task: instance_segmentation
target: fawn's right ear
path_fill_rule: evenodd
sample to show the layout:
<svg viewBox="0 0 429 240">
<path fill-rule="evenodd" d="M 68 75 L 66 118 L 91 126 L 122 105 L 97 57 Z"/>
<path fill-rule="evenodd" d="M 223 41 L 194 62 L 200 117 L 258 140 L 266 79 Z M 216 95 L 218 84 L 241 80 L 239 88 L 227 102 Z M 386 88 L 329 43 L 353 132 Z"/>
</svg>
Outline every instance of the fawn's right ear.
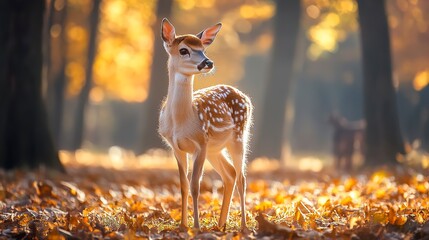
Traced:
<svg viewBox="0 0 429 240">
<path fill-rule="evenodd" d="M 175 38 L 176 37 L 175 33 L 175 29 L 173 25 L 169 22 L 167 18 L 165 18 L 162 20 L 161 29 L 161 36 L 164 42 L 168 44 L 171 44 Z"/>
</svg>

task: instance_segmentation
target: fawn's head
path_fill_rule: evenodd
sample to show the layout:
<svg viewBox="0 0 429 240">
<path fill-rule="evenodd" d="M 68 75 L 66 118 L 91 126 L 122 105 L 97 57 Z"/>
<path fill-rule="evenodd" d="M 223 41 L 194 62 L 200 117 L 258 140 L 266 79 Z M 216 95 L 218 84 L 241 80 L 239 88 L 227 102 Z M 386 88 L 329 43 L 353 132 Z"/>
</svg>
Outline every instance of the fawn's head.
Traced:
<svg viewBox="0 0 429 240">
<path fill-rule="evenodd" d="M 164 43 L 164 47 L 169 55 L 170 65 L 178 72 L 185 75 L 191 75 L 201 73 L 206 73 L 212 70 L 215 64 L 205 55 L 205 50 L 214 40 L 222 25 L 223 24 L 219 23 L 202 31 L 196 35 L 189 34 L 176 36 L 174 27 L 165 17 L 162 22 L 161 31 L 161 36 Z"/>
<path fill-rule="evenodd" d="M 329 116 L 327 121 L 328 123 L 329 124 L 335 127 L 340 127 L 346 124 L 347 122 L 347 120 L 346 119 L 336 112 L 332 112 Z"/>
</svg>

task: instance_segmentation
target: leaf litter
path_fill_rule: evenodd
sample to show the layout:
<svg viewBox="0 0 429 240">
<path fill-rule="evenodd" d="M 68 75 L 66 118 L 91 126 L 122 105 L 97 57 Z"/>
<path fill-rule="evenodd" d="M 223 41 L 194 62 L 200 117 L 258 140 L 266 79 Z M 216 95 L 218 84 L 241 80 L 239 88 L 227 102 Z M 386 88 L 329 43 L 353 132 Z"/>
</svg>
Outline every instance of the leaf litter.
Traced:
<svg viewBox="0 0 429 240">
<path fill-rule="evenodd" d="M 78 166 L 68 166 L 68 174 L 64 175 L 39 171 L 28 172 L 18 171 L 0 173 L 0 239 L 200 239 L 368 239 L 429 239 L 429 176 L 410 169 L 391 170 L 383 169 L 351 175 L 338 175 L 327 172 L 311 173 L 299 173 L 283 170 L 275 170 L 263 174 L 250 171 L 248 175 L 247 208 L 247 216 L 249 232 L 240 232 L 240 213 L 238 196 L 234 196 L 227 228 L 224 233 L 216 225 L 220 212 L 222 196 L 222 184 L 214 171 L 207 171 L 201 184 L 200 209 L 201 230 L 197 231 L 191 227 L 186 230 L 179 230 L 181 211 L 181 199 L 178 173 L 173 169 L 152 169 L 118 170 L 98 167 Z M 188 219 L 192 225 L 192 211 L 190 207 Z"/>
</svg>

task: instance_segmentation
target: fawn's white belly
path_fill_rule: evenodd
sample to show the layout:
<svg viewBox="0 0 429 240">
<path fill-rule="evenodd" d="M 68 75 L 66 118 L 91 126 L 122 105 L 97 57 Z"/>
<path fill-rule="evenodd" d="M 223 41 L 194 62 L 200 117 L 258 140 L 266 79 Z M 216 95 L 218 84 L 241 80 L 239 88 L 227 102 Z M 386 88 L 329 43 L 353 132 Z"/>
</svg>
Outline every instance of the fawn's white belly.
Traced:
<svg viewBox="0 0 429 240">
<path fill-rule="evenodd" d="M 217 152 L 225 148 L 228 143 L 228 142 L 232 140 L 233 132 L 232 130 L 228 130 L 221 132 L 217 133 L 214 135 L 210 136 L 207 146 L 208 152 Z"/>
<path fill-rule="evenodd" d="M 214 134 L 209 137 L 205 136 L 203 131 L 190 130 L 195 127 L 195 123 L 189 126 L 183 125 L 179 127 L 171 126 L 163 125 L 165 126 L 160 125 L 159 131 L 162 136 L 168 143 L 172 148 L 192 154 L 201 149 L 202 145 L 207 145 L 207 152 L 214 152 L 222 150 L 231 139 L 232 139 L 233 131 L 229 130 L 218 132 Z"/>
</svg>

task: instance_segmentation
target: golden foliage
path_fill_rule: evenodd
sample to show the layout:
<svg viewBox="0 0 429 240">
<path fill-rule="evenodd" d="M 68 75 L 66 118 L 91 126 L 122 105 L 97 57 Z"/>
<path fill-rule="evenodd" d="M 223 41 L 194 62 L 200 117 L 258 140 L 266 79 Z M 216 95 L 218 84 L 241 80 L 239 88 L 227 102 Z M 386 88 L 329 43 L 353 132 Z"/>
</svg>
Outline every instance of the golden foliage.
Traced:
<svg viewBox="0 0 429 240">
<path fill-rule="evenodd" d="M 423 82 L 416 83 L 415 79 L 418 75 L 420 73 L 427 71 L 429 49 L 425 47 L 427 41 L 429 16 L 423 13 L 429 11 L 429 5 L 427 1 L 410 0 L 404 1 L 395 0 L 386 5 L 388 14 L 388 21 L 390 29 L 391 43 L 393 56 L 394 73 L 399 80 L 412 81 L 414 78 L 414 87 L 417 91 L 421 87 Z"/>
<path fill-rule="evenodd" d="M 108 0 L 103 2 L 101 10 L 101 16 L 99 32 L 98 54 L 94 65 L 95 83 L 110 94 L 126 101 L 144 101 L 147 96 L 147 89 L 152 58 L 152 53 L 154 37 L 152 27 L 155 21 L 154 10 L 156 1 L 136 1 Z"/>
<path fill-rule="evenodd" d="M 413 81 L 413 85 L 415 90 L 419 91 L 421 90 L 429 84 L 429 70 L 424 70 L 426 71 L 421 71 L 417 73 Z"/>
<path fill-rule="evenodd" d="M 265 3 L 259 3 L 255 5 L 245 4 L 244 4 L 240 7 L 239 11 L 241 16 L 242 17 L 246 19 L 268 19 L 274 16 L 275 9 L 274 5 L 269 4 Z"/>
<path fill-rule="evenodd" d="M 311 43 L 307 50 L 307 57 L 312 60 L 316 60 L 322 56 L 325 52 L 335 52 L 338 47 L 338 43 L 344 41 L 349 31 L 356 31 L 357 27 L 356 17 L 357 19 L 357 3 L 352 0 L 346 0 L 338 1 L 334 0 L 330 1 L 310 0 L 306 0 L 305 3 L 306 7 L 305 11 L 308 17 L 310 17 L 315 23 L 310 26 L 306 36 L 310 39 Z"/>
</svg>

